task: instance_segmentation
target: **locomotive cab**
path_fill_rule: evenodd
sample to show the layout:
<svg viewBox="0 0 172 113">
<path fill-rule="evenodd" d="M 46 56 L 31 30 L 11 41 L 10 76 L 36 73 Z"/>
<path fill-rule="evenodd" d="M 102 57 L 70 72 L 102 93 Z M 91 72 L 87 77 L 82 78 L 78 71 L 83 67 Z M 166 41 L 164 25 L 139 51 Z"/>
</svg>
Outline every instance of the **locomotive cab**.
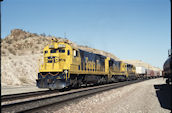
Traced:
<svg viewBox="0 0 172 113">
<path fill-rule="evenodd" d="M 71 54 L 71 50 L 70 47 L 65 47 L 69 45 L 65 44 L 66 43 L 60 43 L 58 44 L 50 45 L 45 48 L 44 51 L 44 62 L 42 66 L 40 71 L 49 72 L 63 72 L 61 71 L 69 69 L 69 65 L 68 65 L 70 61 Z"/>
<path fill-rule="evenodd" d="M 56 43 L 57 42 L 52 41 L 52 43 L 46 46 L 43 51 L 43 63 L 40 65 L 39 70 L 38 76 L 37 85 L 39 88 L 44 88 L 57 89 L 61 89 L 69 85 L 69 73 L 70 65 L 72 62 L 72 48 L 69 44 L 64 42 L 60 42 Z"/>
</svg>

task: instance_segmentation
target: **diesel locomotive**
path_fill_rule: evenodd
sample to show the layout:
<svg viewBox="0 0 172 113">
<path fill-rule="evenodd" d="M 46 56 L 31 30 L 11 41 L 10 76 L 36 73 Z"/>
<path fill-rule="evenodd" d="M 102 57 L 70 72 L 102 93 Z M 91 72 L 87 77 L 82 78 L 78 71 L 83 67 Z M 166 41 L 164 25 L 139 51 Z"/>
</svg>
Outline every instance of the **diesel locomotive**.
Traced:
<svg viewBox="0 0 172 113">
<path fill-rule="evenodd" d="M 81 85 L 94 84 L 103 84 L 111 82 L 115 82 L 129 80 L 133 80 L 137 78 L 135 71 L 136 69 L 134 65 L 128 64 L 121 61 L 117 61 L 109 57 L 98 54 L 97 54 L 79 49 L 71 45 L 70 43 L 66 42 L 60 42 L 56 39 L 52 39 L 51 44 L 47 45 L 43 50 L 43 61 L 39 68 L 38 78 L 36 81 L 38 89 L 39 88 L 59 89 L 67 88 L 72 87 L 80 87 Z"/>
</svg>

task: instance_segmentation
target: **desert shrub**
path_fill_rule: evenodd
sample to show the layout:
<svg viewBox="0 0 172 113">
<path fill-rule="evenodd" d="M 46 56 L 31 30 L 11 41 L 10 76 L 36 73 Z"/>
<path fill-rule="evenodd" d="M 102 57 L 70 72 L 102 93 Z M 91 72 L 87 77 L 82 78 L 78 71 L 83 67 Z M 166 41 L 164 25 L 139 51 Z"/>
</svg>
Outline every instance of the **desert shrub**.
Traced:
<svg viewBox="0 0 172 113">
<path fill-rule="evenodd" d="M 32 47 L 33 46 L 33 42 L 28 43 L 29 46 Z"/>
<path fill-rule="evenodd" d="M 44 33 L 40 34 L 41 36 L 45 37 L 46 35 L 47 34 Z"/>
<path fill-rule="evenodd" d="M 1 51 L 2 55 L 5 55 L 6 52 L 3 50 Z"/>
<path fill-rule="evenodd" d="M 38 39 L 37 44 L 41 44 L 41 41 L 39 40 Z"/>
<path fill-rule="evenodd" d="M 43 42 L 47 40 L 45 39 L 44 37 L 42 40 Z"/>
<path fill-rule="evenodd" d="M 12 39 L 17 42 L 19 40 L 16 38 Z"/>
<path fill-rule="evenodd" d="M 27 77 L 19 77 L 19 80 L 23 83 L 28 83 L 27 79 L 25 78 Z"/>
<path fill-rule="evenodd" d="M 29 42 L 27 41 L 29 40 L 25 40 L 25 43 Z"/>
<path fill-rule="evenodd" d="M 19 39 L 24 39 L 28 37 L 24 34 L 23 34 L 19 36 Z"/>
<path fill-rule="evenodd" d="M 31 34 L 34 36 L 38 36 L 38 34 L 36 33 Z"/>
<path fill-rule="evenodd" d="M 35 53 L 33 49 L 31 52 L 33 55 Z"/>
<path fill-rule="evenodd" d="M 8 51 L 14 55 L 16 55 L 16 54 L 15 50 L 11 47 L 10 48 L 9 46 Z"/>
<path fill-rule="evenodd" d="M 6 43 L 11 44 L 12 44 L 12 40 L 6 40 Z"/>
<path fill-rule="evenodd" d="M 2 46 L 6 49 L 7 49 L 7 45 Z"/>
<path fill-rule="evenodd" d="M 35 49 L 39 49 L 39 48 L 36 44 Z"/>
<path fill-rule="evenodd" d="M 22 50 L 23 46 L 22 48 L 22 44 L 18 44 L 17 48 L 18 50 Z"/>
</svg>

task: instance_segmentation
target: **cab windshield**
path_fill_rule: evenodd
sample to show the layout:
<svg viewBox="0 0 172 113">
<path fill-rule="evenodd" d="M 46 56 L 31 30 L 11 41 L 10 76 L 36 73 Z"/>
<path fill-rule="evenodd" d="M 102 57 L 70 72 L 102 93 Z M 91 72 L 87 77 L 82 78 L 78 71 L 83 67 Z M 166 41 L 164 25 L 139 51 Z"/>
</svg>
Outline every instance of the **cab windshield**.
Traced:
<svg viewBox="0 0 172 113">
<path fill-rule="evenodd" d="M 57 53 L 57 52 L 61 53 L 65 53 L 65 49 L 53 49 L 49 52 L 52 53 Z"/>
</svg>

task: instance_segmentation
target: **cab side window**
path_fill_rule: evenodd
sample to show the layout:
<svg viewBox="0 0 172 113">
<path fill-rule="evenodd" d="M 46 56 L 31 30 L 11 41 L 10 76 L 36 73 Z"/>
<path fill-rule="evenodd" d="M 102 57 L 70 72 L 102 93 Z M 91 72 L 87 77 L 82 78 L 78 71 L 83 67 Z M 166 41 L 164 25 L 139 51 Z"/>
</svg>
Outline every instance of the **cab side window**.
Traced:
<svg viewBox="0 0 172 113">
<path fill-rule="evenodd" d="M 76 51 L 76 55 L 78 58 L 78 51 Z"/>
<path fill-rule="evenodd" d="M 68 50 L 67 54 L 70 55 L 70 50 Z"/>
<path fill-rule="evenodd" d="M 74 50 L 74 57 L 77 57 L 78 55 L 78 51 L 76 50 Z"/>
</svg>

